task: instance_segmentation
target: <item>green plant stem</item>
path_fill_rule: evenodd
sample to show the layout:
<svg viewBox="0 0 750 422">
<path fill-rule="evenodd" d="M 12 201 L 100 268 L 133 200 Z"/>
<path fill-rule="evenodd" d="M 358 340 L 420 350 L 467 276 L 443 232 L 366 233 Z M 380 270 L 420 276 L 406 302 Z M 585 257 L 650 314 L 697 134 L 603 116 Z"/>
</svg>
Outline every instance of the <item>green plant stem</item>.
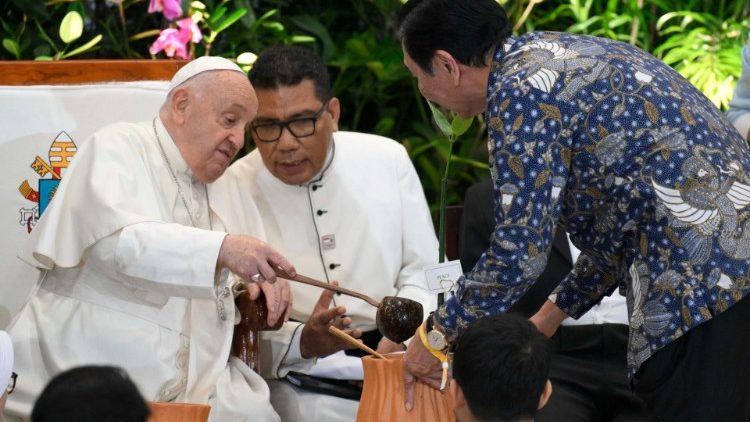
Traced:
<svg viewBox="0 0 750 422">
<path fill-rule="evenodd" d="M 445 260 L 445 210 L 446 206 L 447 184 L 455 139 L 451 138 L 444 173 L 440 185 L 439 219 L 439 263 L 443 263 Z"/>
<path fill-rule="evenodd" d="M 34 22 L 41 38 L 45 40 L 52 48 L 57 54 L 59 51 L 57 47 L 50 37 L 48 36 L 37 19 L 34 19 Z"/>
<path fill-rule="evenodd" d="M 638 33 L 639 35 L 640 15 L 634 15 L 632 21 L 629 42 L 632 45 L 637 45 Z M 637 0 L 637 6 L 638 10 L 643 10 L 643 0 Z"/>
<path fill-rule="evenodd" d="M 354 116 L 352 120 L 352 130 L 357 130 L 359 126 L 361 116 L 368 99 L 368 96 L 363 96 L 357 103 L 355 110 Z M 368 92 L 365 88 L 364 92 Z"/>
<path fill-rule="evenodd" d="M 123 37 L 124 49 L 126 57 L 130 57 L 131 55 L 127 25 L 123 4 L 119 2 L 118 6 L 120 25 L 121 23 L 123 33 L 122 35 Z"/>
<path fill-rule="evenodd" d="M 519 30 L 524 23 L 528 18 L 535 5 L 542 2 L 544 0 L 530 0 L 522 15 L 516 23 L 513 28 L 514 32 Z"/>
<path fill-rule="evenodd" d="M 440 185 L 439 219 L 439 263 L 443 263 L 445 260 L 445 212 L 446 206 L 447 184 L 450 167 L 455 140 L 455 136 L 450 136 L 448 153 L 444 173 Z M 438 306 L 441 306 L 444 302 L 444 293 L 438 293 Z"/>
</svg>

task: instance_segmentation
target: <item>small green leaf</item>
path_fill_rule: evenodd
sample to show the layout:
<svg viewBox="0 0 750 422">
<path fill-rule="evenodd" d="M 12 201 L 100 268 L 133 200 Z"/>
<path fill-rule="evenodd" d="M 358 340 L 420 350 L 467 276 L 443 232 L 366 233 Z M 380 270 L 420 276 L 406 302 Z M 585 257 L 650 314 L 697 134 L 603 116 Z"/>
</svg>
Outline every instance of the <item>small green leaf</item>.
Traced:
<svg viewBox="0 0 750 422">
<path fill-rule="evenodd" d="M 67 53 L 63 54 L 60 58 L 62 59 L 70 57 L 84 52 L 90 49 L 100 42 L 102 38 L 101 33 L 85 44 Z"/>
<path fill-rule="evenodd" d="M 231 14 L 224 20 L 219 24 L 215 30 L 216 33 L 220 32 L 224 30 L 233 24 L 240 19 L 247 13 L 247 9 L 239 9 Z"/>
<path fill-rule="evenodd" d="M 454 136 L 458 137 L 462 135 L 470 128 L 472 124 L 474 119 L 473 117 L 466 119 L 459 116 L 455 115 L 451 122 L 452 131 Z"/>
<path fill-rule="evenodd" d="M 454 134 L 451 125 L 448 121 L 445 115 L 431 102 L 427 101 L 431 111 L 433 119 L 444 136 L 449 137 Z"/>
<path fill-rule="evenodd" d="M 209 19 L 209 24 L 213 25 L 217 23 L 224 15 L 227 11 L 227 6 L 223 4 L 222 4 L 213 11 Z"/>
<path fill-rule="evenodd" d="M 293 35 L 291 38 L 291 42 L 295 44 L 312 43 L 316 42 L 316 38 L 312 37 L 313 36 L 301 35 Z"/>
<path fill-rule="evenodd" d="M 327 61 L 333 58 L 337 53 L 337 47 L 330 34 L 328 28 L 321 23 L 319 19 L 309 15 L 302 15 L 298 16 L 293 16 L 289 18 L 293 23 L 305 31 L 311 33 L 321 41 L 323 46 L 322 57 Z"/>
<path fill-rule="evenodd" d="M 67 13 L 60 24 L 59 35 L 63 42 L 69 44 L 77 39 L 82 35 L 83 29 L 83 20 L 80 14 L 76 11 L 72 11 Z"/>
<path fill-rule="evenodd" d="M 466 158 L 457 155 L 451 156 L 451 162 L 460 163 L 468 165 L 481 170 L 488 170 L 489 166 L 487 162 Z"/>
<path fill-rule="evenodd" d="M 268 19 L 277 13 L 279 11 L 276 9 L 272 9 L 265 13 L 260 17 L 258 18 L 254 24 L 254 26 L 256 26 Z"/>
<path fill-rule="evenodd" d="M 40 61 L 52 61 L 53 59 L 52 57 L 48 56 L 38 56 L 33 60 Z"/>
<path fill-rule="evenodd" d="M 20 47 L 18 43 L 14 40 L 8 38 L 4 38 L 2 42 L 4 48 L 18 59 L 20 58 Z"/>
<path fill-rule="evenodd" d="M 378 61 L 371 61 L 367 62 L 366 67 L 376 76 L 378 80 L 382 80 L 385 76 L 383 63 Z"/>
<path fill-rule="evenodd" d="M 261 25 L 265 28 L 276 31 L 280 32 L 284 32 L 284 27 L 282 23 L 275 21 L 273 22 L 265 22 Z"/>
<path fill-rule="evenodd" d="M 257 59 L 257 55 L 251 52 L 242 52 L 236 59 L 237 63 L 243 65 L 250 65 L 254 64 Z"/>
<path fill-rule="evenodd" d="M 160 29 L 152 29 L 135 34 L 130 37 L 129 36 L 129 41 L 134 41 L 146 38 L 155 37 L 156 37 L 160 34 L 162 30 Z"/>
<path fill-rule="evenodd" d="M 251 52 L 242 52 L 236 59 L 237 63 L 242 69 L 245 73 L 248 73 L 257 59 L 257 55 Z"/>
</svg>

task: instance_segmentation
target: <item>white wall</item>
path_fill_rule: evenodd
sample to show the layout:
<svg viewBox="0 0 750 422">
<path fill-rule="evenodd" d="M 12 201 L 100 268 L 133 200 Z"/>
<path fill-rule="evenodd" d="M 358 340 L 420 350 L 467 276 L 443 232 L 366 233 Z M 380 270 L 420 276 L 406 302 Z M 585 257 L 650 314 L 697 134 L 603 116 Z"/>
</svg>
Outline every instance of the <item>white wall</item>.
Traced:
<svg viewBox="0 0 750 422">
<path fill-rule="evenodd" d="M 50 146 L 63 131 L 61 138 L 69 137 L 79 148 L 88 136 L 99 128 L 117 121 L 138 121 L 149 120 L 155 116 L 166 95 L 168 81 L 146 81 L 89 85 L 27 86 L 0 86 L 0 328 L 5 328 L 19 310 L 38 277 L 38 271 L 17 259 L 17 251 L 28 237 L 27 226 L 21 222 L 22 210 L 37 207 L 37 203 L 24 197 L 19 191 L 19 187 L 25 180 L 33 190 L 39 190 L 39 179 L 52 179 L 50 174 L 41 177 L 31 166 L 37 155 L 50 165 Z M 65 169 L 61 168 L 61 178 L 65 178 Z M 101 181 L 101 187 L 106 190 L 106 181 Z"/>
</svg>

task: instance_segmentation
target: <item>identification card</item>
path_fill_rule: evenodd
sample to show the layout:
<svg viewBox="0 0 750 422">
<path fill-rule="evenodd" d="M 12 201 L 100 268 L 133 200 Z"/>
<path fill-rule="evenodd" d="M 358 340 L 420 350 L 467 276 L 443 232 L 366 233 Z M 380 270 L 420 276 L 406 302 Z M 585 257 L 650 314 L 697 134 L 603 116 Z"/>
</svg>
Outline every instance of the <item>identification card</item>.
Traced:
<svg viewBox="0 0 750 422">
<path fill-rule="evenodd" d="M 431 293 L 444 293 L 452 291 L 458 278 L 463 275 L 461 264 L 459 260 L 452 261 L 436 264 L 423 267 L 427 283 L 428 288 Z"/>
</svg>

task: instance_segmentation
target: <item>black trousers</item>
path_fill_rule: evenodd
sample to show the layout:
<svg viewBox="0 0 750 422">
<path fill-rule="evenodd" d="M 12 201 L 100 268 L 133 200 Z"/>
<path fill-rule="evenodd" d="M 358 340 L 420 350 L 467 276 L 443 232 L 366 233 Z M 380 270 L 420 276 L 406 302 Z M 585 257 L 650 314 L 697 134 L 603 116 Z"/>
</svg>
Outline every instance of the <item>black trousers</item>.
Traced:
<svg viewBox="0 0 750 422">
<path fill-rule="evenodd" d="M 553 392 L 547 405 L 536 414 L 535 422 L 602 422 L 606 421 L 629 422 L 645 421 L 644 404 L 631 392 L 627 374 L 626 356 L 628 333 L 628 326 L 621 324 L 601 324 L 603 325 L 561 326 L 551 340 L 554 352 L 550 372 L 550 377 L 553 387 Z"/>
<path fill-rule="evenodd" d="M 649 421 L 670 422 L 680 421 L 701 422 L 720 422 L 750 421 L 750 297 L 745 297 L 731 308 L 707 322 L 700 325 L 658 351 L 641 366 L 634 379 L 634 391 L 646 402 Z"/>
</svg>

